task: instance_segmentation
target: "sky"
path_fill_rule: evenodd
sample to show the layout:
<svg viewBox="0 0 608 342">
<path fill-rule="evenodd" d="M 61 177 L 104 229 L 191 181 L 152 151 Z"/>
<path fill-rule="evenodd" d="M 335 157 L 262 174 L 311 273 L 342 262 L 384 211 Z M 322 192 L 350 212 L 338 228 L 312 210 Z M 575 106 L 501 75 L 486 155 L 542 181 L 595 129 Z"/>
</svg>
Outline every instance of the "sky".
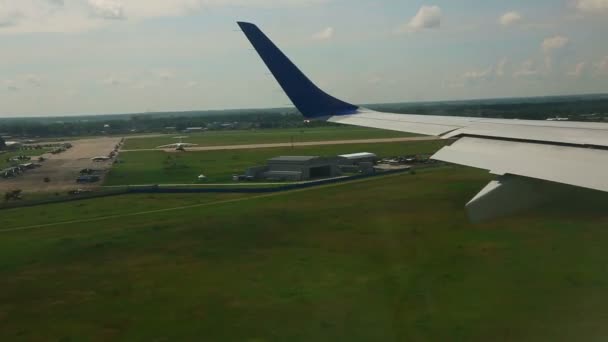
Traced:
<svg viewBox="0 0 608 342">
<path fill-rule="evenodd" d="M 600 93 L 608 93 L 608 0 L 439 0 L 435 1 L 371 0 L 0 0 L 0 117 L 46 116 L 219 109 L 285 107 L 290 103 L 236 25 L 236 20 L 256 23 L 315 83 L 334 96 L 356 104 Z"/>
</svg>

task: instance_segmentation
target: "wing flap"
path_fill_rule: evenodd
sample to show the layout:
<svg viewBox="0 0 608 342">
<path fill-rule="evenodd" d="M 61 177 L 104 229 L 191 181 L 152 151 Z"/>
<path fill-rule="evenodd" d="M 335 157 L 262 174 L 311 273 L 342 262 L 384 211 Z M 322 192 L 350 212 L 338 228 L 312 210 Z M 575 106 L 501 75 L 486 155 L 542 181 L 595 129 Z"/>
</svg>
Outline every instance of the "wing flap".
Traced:
<svg viewBox="0 0 608 342">
<path fill-rule="evenodd" d="M 597 124 L 596 128 L 580 127 L 575 124 L 571 126 L 564 125 L 560 126 L 544 125 L 540 125 L 541 121 L 535 124 L 527 120 L 511 120 L 509 123 L 502 120 L 485 119 L 484 121 L 472 123 L 470 126 L 455 130 L 446 135 L 446 138 L 461 136 L 477 136 L 545 142 L 586 146 L 608 146 L 608 130 L 604 129 L 603 123 Z"/>
<path fill-rule="evenodd" d="M 479 138 L 473 137 L 465 137 L 454 142 L 451 146 L 445 147 L 435 154 L 432 158 L 437 160 L 489 170 L 492 174 L 501 175 L 515 175 L 522 176 L 604 191 L 608 191 L 608 150 L 543 144 Z"/>
<path fill-rule="evenodd" d="M 493 119 L 481 118 L 422 115 L 385 113 L 365 110 L 352 115 L 330 116 L 327 121 L 344 124 L 368 127 L 420 134 L 441 136 L 445 138 L 457 138 L 465 136 L 472 136 L 505 139 L 510 139 L 583 146 L 603 146 L 608 147 L 608 125 L 603 123 L 591 123 L 563 122 L 557 123 L 542 121 Z"/>
</svg>

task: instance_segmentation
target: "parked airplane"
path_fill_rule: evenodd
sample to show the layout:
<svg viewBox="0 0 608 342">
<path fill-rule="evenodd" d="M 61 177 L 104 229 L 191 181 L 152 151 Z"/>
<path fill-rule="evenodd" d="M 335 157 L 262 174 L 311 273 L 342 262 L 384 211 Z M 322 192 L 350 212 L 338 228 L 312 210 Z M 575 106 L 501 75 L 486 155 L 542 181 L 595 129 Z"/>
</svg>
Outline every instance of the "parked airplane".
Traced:
<svg viewBox="0 0 608 342">
<path fill-rule="evenodd" d="M 470 217 L 474 222 L 508 214 L 534 205 L 553 197 L 563 189 L 563 184 L 604 191 L 608 191 L 608 124 L 578 122 L 517 120 L 383 113 L 360 107 L 335 98 L 322 91 L 301 72 L 258 27 L 250 23 L 238 22 L 239 26 L 287 95 L 306 119 L 315 119 L 344 124 L 438 136 L 452 142 L 432 156 L 432 159 L 484 169 L 497 176 L 497 180 L 492 181 L 466 205 Z"/>
<path fill-rule="evenodd" d="M 171 148 L 175 148 L 176 151 L 185 151 L 186 146 L 187 147 L 198 146 L 198 144 L 184 143 L 183 144 L 182 139 L 185 137 L 176 137 L 180 139 L 181 140 L 177 143 L 159 146 L 156 148 L 162 149 Z"/>
<path fill-rule="evenodd" d="M 92 161 L 97 162 L 102 162 L 110 160 L 112 158 L 105 156 L 99 156 L 91 158 Z"/>
</svg>

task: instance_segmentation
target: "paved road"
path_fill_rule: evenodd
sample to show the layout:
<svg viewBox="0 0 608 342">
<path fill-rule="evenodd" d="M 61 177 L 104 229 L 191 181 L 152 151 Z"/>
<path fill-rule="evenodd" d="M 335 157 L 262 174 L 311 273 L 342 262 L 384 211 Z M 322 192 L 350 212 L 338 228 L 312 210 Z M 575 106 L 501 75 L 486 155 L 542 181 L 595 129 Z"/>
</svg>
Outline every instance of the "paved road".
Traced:
<svg viewBox="0 0 608 342">
<path fill-rule="evenodd" d="M 375 139 L 343 140 L 328 141 L 308 142 L 298 142 L 292 143 L 288 142 L 282 143 L 258 144 L 240 145 L 208 146 L 190 147 L 185 150 L 189 151 L 206 151 L 229 150 L 256 149 L 286 147 L 297 146 L 295 147 L 306 146 L 339 145 L 352 144 L 364 144 L 385 143 L 400 142 L 423 141 L 428 141 L 439 140 L 439 137 L 431 136 L 425 136 L 421 137 L 409 137 L 397 138 Z M 174 149 L 140 149 L 136 150 L 121 150 L 121 152 L 157 151 L 176 152 Z"/>
</svg>

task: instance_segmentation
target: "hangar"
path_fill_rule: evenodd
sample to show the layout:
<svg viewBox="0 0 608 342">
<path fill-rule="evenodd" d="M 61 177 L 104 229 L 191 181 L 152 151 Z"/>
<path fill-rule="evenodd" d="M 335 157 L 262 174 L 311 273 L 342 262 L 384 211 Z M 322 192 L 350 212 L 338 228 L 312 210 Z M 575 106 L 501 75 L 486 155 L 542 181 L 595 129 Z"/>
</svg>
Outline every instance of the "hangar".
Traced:
<svg viewBox="0 0 608 342">
<path fill-rule="evenodd" d="M 266 166 L 251 168 L 247 170 L 246 176 L 255 179 L 298 181 L 320 178 L 326 178 L 335 177 L 340 175 L 340 171 L 337 164 L 337 160 L 333 158 L 327 158 L 316 156 L 282 156 L 269 159 Z"/>
<path fill-rule="evenodd" d="M 346 154 L 338 156 L 340 165 L 357 165 L 361 163 L 376 163 L 379 159 L 376 154 L 367 152 L 362 152 L 360 153 Z"/>
<path fill-rule="evenodd" d="M 13 141 L 7 141 L 6 140 L 5 145 L 8 150 L 16 150 L 22 147 L 23 146 L 21 142 Z"/>
</svg>

